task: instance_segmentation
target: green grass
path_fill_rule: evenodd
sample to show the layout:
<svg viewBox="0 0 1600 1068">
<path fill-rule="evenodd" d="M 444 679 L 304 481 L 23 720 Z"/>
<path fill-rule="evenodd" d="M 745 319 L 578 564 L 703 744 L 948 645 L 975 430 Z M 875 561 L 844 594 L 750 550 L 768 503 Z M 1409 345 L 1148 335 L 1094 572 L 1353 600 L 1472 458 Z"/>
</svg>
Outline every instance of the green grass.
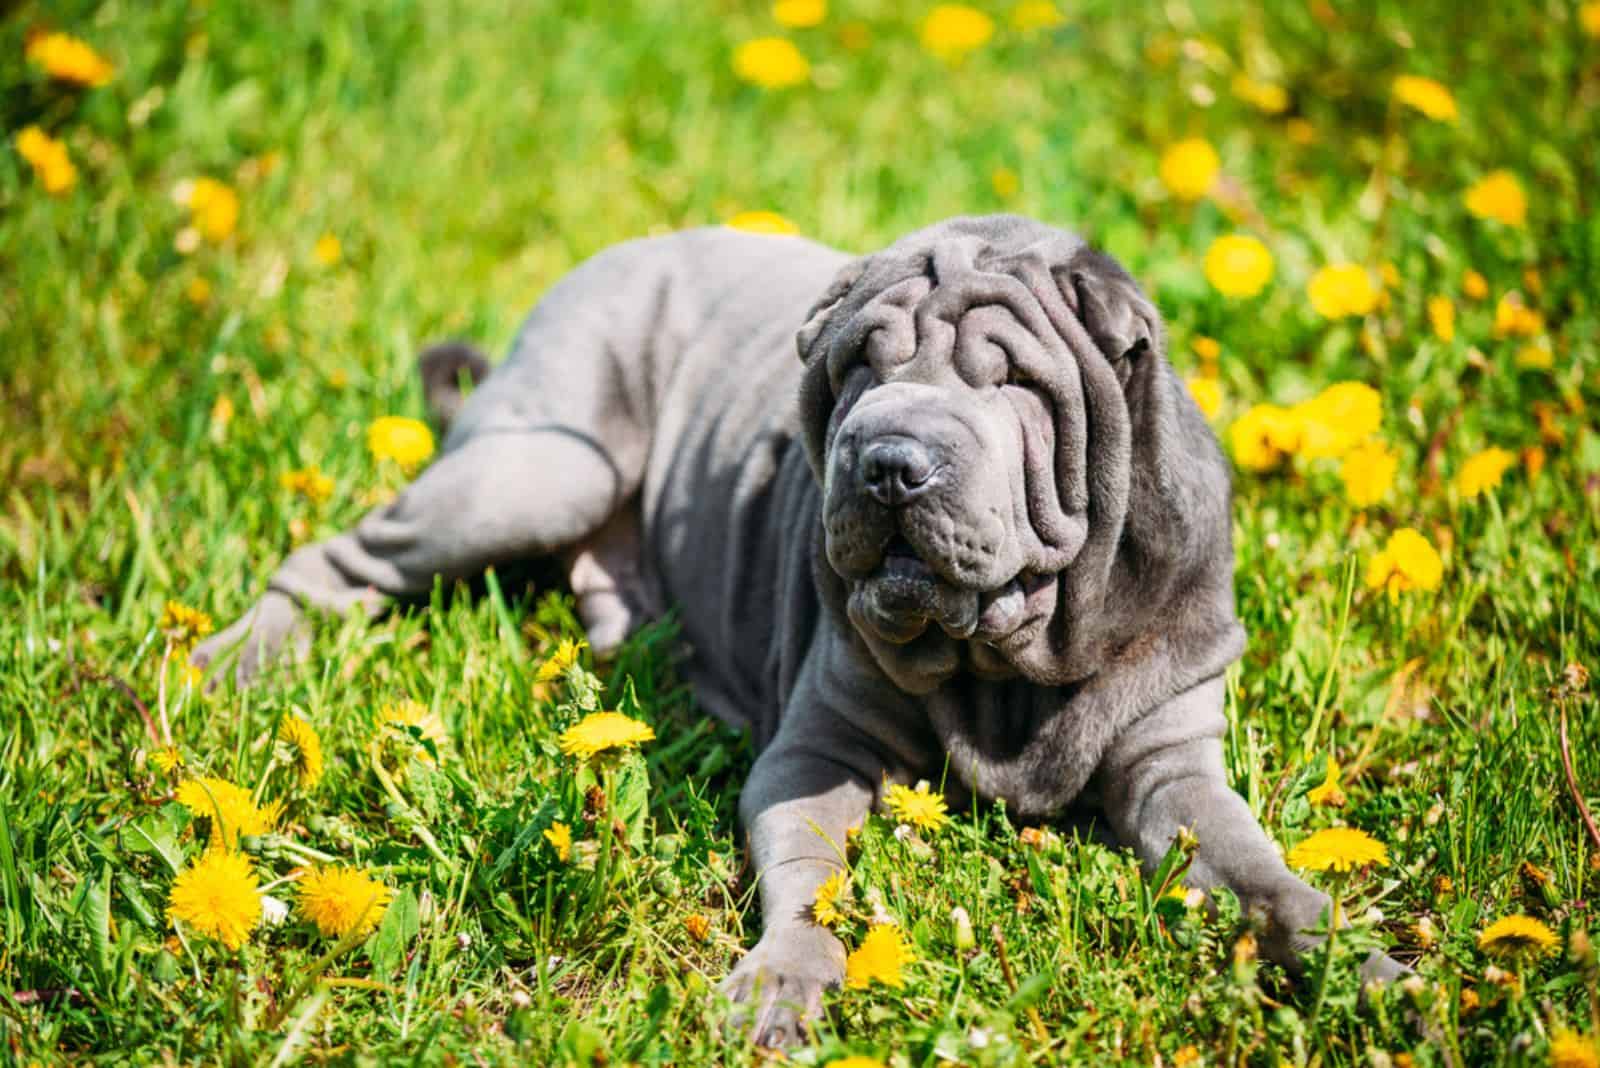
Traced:
<svg viewBox="0 0 1600 1068">
<path fill-rule="evenodd" d="M 1237 597 L 1251 646 L 1231 677 L 1230 772 L 1271 834 L 1286 845 L 1337 818 L 1386 842 L 1393 863 L 1354 882 L 1357 929 L 1415 963 L 1422 986 L 1357 1004 L 1353 953 L 1341 950 L 1313 1025 L 1314 985 L 1235 957 L 1241 922 L 1154 903 L 1130 855 L 1065 839 L 1029 845 L 1001 812 L 968 813 L 920 845 L 873 818 L 854 857 L 855 884 L 905 924 L 919 955 L 904 989 L 838 993 L 808 1064 L 857 1051 L 895 1064 L 1172 1063 L 1190 1045 L 1210 1063 L 1545 1063 L 1556 1030 L 1595 1032 L 1594 973 L 1568 939 L 1593 927 L 1598 860 L 1563 774 L 1557 724 L 1568 715 L 1578 788 L 1600 802 L 1600 717 L 1565 665 L 1600 666 L 1600 447 L 1588 412 L 1599 402 L 1600 40 L 1585 37 L 1569 3 L 1072 4 L 1067 26 L 1027 36 L 1001 23 L 994 40 L 953 70 L 917 47 L 923 3 L 836 0 L 822 27 L 788 32 L 813 63 L 813 85 L 769 94 L 736 82 L 728 58 L 740 40 L 778 31 L 763 3 L 141 2 L 20 4 L 0 24 L 0 109 L 8 136 L 32 122 L 64 138 L 81 175 L 69 195 L 49 198 L 14 151 L 0 150 L 0 1022 L 12 1061 L 750 1063 L 755 1054 L 718 1036 L 714 987 L 760 928 L 732 817 L 750 746 L 703 721 L 672 669 L 670 627 L 652 627 L 602 670 L 604 695 L 535 690 L 533 672 L 573 623 L 560 598 L 507 580 L 367 624 L 321 620 L 310 664 L 246 693 L 198 697 L 169 669 L 165 711 L 189 765 L 288 801 L 280 835 L 256 842 L 263 881 L 287 875 L 304 848 L 376 868 L 400 894 L 374 939 L 319 965 L 332 943 L 295 918 L 231 952 L 164 921 L 174 870 L 201 850 L 136 706 L 157 714 L 168 598 L 233 619 L 295 542 L 348 527 L 395 477 L 367 456 L 363 428 L 376 415 L 421 413 L 413 359 L 423 341 L 454 334 L 500 350 L 536 296 L 587 254 L 628 237 L 774 208 L 823 241 L 864 251 L 947 214 L 1012 209 L 1085 230 L 1131 266 L 1169 319 L 1173 363 L 1193 372 L 1192 338 L 1221 342 L 1222 432 L 1254 402 L 1294 403 L 1337 380 L 1380 389 L 1399 480 L 1378 507 L 1345 504 L 1334 462 L 1302 460 L 1236 480 Z M 587 700 L 652 722 L 659 737 L 609 783 L 609 820 L 583 821 L 585 784 L 553 740 Z M 377 708 L 409 696 L 448 723 L 450 747 L 387 791 L 368 757 Z M 1363 588 L 1364 566 L 1391 530 L 1409 524 L 1446 550 L 1442 588 L 1390 600 Z M 118 65 L 114 81 L 90 92 L 50 84 L 22 59 L 24 33 L 44 21 L 90 40 Z M 1315 267 L 1341 259 L 1396 269 L 1386 307 L 1358 320 L 1318 319 L 1303 288 Z M 1256 300 L 1226 302 L 1207 286 L 1199 261 L 1213 237 L 1237 228 L 1260 235 L 1277 259 L 1274 283 Z M 180 254 L 174 185 L 202 174 L 236 185 L 242 213 L 233 239 Z M 1231 195 L 1189 207 L 1166 198 L 1155 171 L 1162 146 L 1195 133 L 1218 146 Z M 1494 982 L 1475 935 L 1495 917 L 1538 915 L 1563 941 L 1509 985 Z M 1492 327 L 1495 300 L 1515 288 L 1544 313 L 1554 367 L 1524 370 Z M 1468 216 L 1460 191 L 1497 166 L 1517 172 L 1529 194 L 1528 226 L 1516 230 Z M 308 794 L 274 763 L 274 727 L 292 711 L 321 731 L 329 772 Z M 1465 458 L 1488 446 L 1546 449 L 1542 474 L 1515 467 L 1491 494 L 1467 500 L 1450 485 Z M 1455 91 L 1462 120 L 1436 124 L 1389 101 L 1398 72 L 1434 75 Z M 1289 89 L 1290 112 L 1263 116 L 1229 92 L 1237 68 Z M 321 508 L 280 490 L 277 475 L 313 464 L 336 481 Z M 1335 813 L 1305 800 L 1331 754 L 1343 765 L 1348 805 Z M 570 820 L 593 865 L 559 864 L 539 832 Z M 1432 337 L 1423 302 L 1436 293 L 1457 299 L 1456 340 Z M 341 238 L 343 261 L 322 267 L 311 250 L 324 232 Z M 959 950 L 948 912 L 970 912 L 977 947 Z M 1488 300 L 1461 296 L 1468 267 L 1488 277 Z M 1010 200 L 990 183 L 1000 166 L 1021 178 Z M 710 921 L 703 943 L 684 927 L 691 913 Z"/>
</svg>

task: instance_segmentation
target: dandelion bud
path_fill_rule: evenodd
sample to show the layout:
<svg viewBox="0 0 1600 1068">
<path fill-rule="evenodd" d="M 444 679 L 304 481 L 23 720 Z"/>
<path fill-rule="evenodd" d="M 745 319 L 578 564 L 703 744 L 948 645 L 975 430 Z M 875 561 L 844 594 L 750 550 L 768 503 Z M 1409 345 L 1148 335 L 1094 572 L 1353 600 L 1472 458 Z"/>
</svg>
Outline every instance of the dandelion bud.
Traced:
<svg viewBox="0 0 1600 1068">
<path fill-rule="evenodd" d="M 1586 931 L 1581 928 L 1574 928 L 1569 940 L 1569 953 L 1574 963 L 1582 970 L 1586 972 L 1591 972 L 1595 970 L 1597 961 L 1594 947 L 1590 937 Z"/>
<path fill-rule="evenodd" d="M 1186 856 L 1192 855 L 1199 848 L 1199 839 L 1189 827 L 1180 826 L 1177 832 L 1175 842 L 1179 850 Z"/>
<path fill-rule="evenodd" d="M 965 908 L 957 906 L 950 912 L 950 918 L 954 927 L 954 939 L 957 950 L 963 952 L 969 951 L 975 947 L 976 943 L 975 935 L 970 916 Z"/>
</svg>

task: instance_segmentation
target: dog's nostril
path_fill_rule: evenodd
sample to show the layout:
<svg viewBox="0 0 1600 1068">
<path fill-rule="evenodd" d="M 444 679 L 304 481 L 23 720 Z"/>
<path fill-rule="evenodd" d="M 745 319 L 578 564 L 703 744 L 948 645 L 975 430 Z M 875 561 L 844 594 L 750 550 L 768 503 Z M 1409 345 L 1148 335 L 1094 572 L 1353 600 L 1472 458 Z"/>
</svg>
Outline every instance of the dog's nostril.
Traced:
<svg viewBox="0 0 1600 1068">
<path fill-rule="evenodd" d="M 869 493 L 882 503 L 893 506 L 908 502 L 927 486 L 936 466 L 933 456 L 927 448 L 915 439 L 897 435 L 891 435 L 872 440 L 860 453 L 860 471 L 862 482 Z"/>
</svg>

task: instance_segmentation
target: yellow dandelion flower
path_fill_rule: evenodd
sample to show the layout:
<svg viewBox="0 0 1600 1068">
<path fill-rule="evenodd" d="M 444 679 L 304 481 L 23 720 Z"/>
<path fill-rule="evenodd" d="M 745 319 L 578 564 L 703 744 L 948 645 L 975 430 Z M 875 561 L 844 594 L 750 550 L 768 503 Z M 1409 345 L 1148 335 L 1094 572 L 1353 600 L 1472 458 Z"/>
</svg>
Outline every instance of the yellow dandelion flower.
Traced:
<svg viewBox="0 0 1600 1068">
<path fill-rule="evenodd" d="M 240 836 L 256 836 L 268 833 L 273 829 L 282 806 L 276 802 L 258 807 L 249 790 L 215 776 L 203 776 L 179 783 L 174 797 L 196 818 L 209 820 L 210 824 L 210 841 L 213 846 L 236 847 Z"/>
<path fill-rule="evenodd" d="M 1477 944 L 1480 950 L 1498 959 L 1511 961 L 1553 953 L 1558 944 L 1558 937 L 1542 922 L 1529 916 L 1516 914 L 1498 920 L 1478 934 Z"/>
<path fill-rule="evenodd" d="M 956 3 L 943 3 L 933 7 L 921 24 L 920 41 L 925 51 L 949 63 L 957 63 L 989 41 L 994 34 L 994 22 L 988 15 L 968 5 Z"/>
<path fill-rule="evenodd" d="M 1483 300 L 1488 296 L 1489 288 L 1486 277 L 1476 270 L 1468 269 L 1464 274 L 1462 280 L 1462 291 L 1465 296 L 1473 300 Z"/>
<path fill-rule="evenodd" d="M 1448 296 L 1437 295 L 1429 298 L 1426 305 L 1427 314 L 1433 334 L 1441 341 L 1446 343 L 1453 342 L 1455 335 L 1455 306 Z"/>
<path fill-rule="evenodd" d="M 1298 448 L 1300 454 L 1312 459 L 1342 456 L 1377 432 L 1382 421 L 1382 397 L 1375 389 L 1361 382 L 1339 382 L 1325 389 L 1315 397 L 1294 407 L 1291 414 L 1299 421 L 1301 436 Z"/>
<path fill-rule="evenodd" d="M 1290 410 L 1271 404 L 1259 404 L 1252 407 L 1232 424 L 1228 432 L 1235 462 L 1244 469 L 1260 471 L 1271 469 L 1299 448 L 1302 429 L 1300 421 Z"/>
<path fill-rule="evenodd" d="M 1221 355 L 1221 343 L 1212 337 L 1202 335 L 1194 338 L 1190 344 L 1191 349 L 1204 364 L 1215 364 Z"/>
<path fill-rule="evenodd" d="M 1569 1029 L 1557 1030 L 1552 1038 L 1549 1055 L 1550 1068 L 1600 1068 L 1600 1052 L 1592 1039 Z M 1600 28 L 1596 28 L 1596 35 L 1600 37 Z M 1597 14 L 1597 23 L 1600 23 L 1600 14 Z M 1600 9 L 1600 4 L 1590 5 Z"/>
<path fill-rule="evenodd" d="M 211 431 L 213 436 L 219 438 L 224 435 L 235 414 L 235 406 L 231 398 L 226 395 L 219 395 L 214 402 L 210 413 L 209 422 Z"/>
<path fill-rule="evenodd" d="M 1463 202 L 1469 213 L 1479 218 L 1498 222 L 1508 226 L 1521 227 L 1526 223 L 1527 201 L 1526 194 L 1518 178 L 1508 170 L 1496 170 L 1485 176 L 1468 188 L 1463 195 Z"/>
<path fill-rule="evenodd" d="M 194 226 L 202 237 L 214 243 L 222 243 L 235 232 L 239 214 L 239 202 L 237 194 L 228 184 L 215 179 L 203 176 L 180 185 L 178 198 L 188 209 Z"/>
<path fill-rule="evenodd" d="M 297 715 L 291 715 L 284 718 L 279 729 L 279 735 L 289 746 L 293 754 L 293 766 L 300 781 L 306 788 L 316 788 L 324 773 L 324 758 L 320 738 L 309 722 Z"/>
<path fill-rule="evenodd" d="M 316 241 L 313 247 L 313 257 L 320 264 L 326 267 L 335 266 L 342 258 L 342 244 L 339 238 L 331 233 L 324 233 Z"/>
<path fill-rule="evenodd" d="M 1362 508 L 1378 504 L 1386 497 L 1393 484 L 1398 468 L 1398 458 L 1381 440 L 1372 440 L 1358 445 L 1346 454 L 1340 465 L 1339 473 L 1348 502 L 1355 507 Z"/>
<path fill-rule="evenodd" d="M 1514 363 L 1519 369 L 1548 370 L 1554 366 L 1554 352 L 1548 342 L 1541 340 L 1519 348 L 1514 358 Z"/>
<path fill-rule="evenodd" d="M 683 923 L 685 929 L 693 941 L 704 943 L 708 938 L 711 930 L 711 923 L 705 916 L 696 913 L 685 917 Z"/>
<path fill-rule="evenodd" d="M 1400 75 L 1392 82 L 1392 93 L 1394 98 L 1435 121 L 1454 123 L 1460 117 L 1454 96 L 1446 86 L 1434 79 L 1413 75 Z"/>
<path fill-rule="evenodd" d="M 409 739 L 420 738 L 432 743 L 434 750 L 442 755 L 450 742 L 444 722 L 437 714 L 419 702 L 408 698 L 382 706 L 379 713 L 380 724 Z M 414 755 L 418 761 L 426 766 L 433 766 L 434 759 L 425 746 L 418 746 Z"/>
<path fill-rule="evenodd" d="M 302 917 L 314 924 L 324 936 L 341 938 L 352 932 L 369 933 L 377 928 L 393 896 L 392 890 L 366 870 L 339 866 L 326 866 L 313 869 L 298 882 L 296 889 L 298 909 Z"/>
<path fill-rule="evenodd" d="M 1432 591 L 1438 588 L 1442 580 L 1443 564 L 1438 552 L 1421 533 L 1410 527 L 1397 529 L 1390 537 L 1384 548 L 1369 561 L 1365 582 L 1369 589 L 1385 589 L 1391 600 L 1397 600 L 1400 593 L 1410 590 Z"/>
<path fill-rule="evenodd" d="M 287 492 L 301 497 L 315 505 L 324 504 L 332 495 L 335 486 L 332 478 L 322 473 L 315 465 L 281 473 L 278 479 L 280 487 Z"/>
<path fill-rule="evenodd" d="M 1056 28 L 1065 24 L 1067 19 L 1052 0 L 1023 0 L 1010 8 L 1009 21 L 1013 29 L 1025 33 Z"/>
<path fill-rule="evenodd" d="M 211 848 L 176 877 L 170 894 L 167 911 L 168 920 L 180 922 L 200 934 L 220 941 L 231 950 L 240 949 L 261 920 L 262 907 L 258 881 L 248 859 L 242 855 L 228 850 Z"/>
<path fill-rule="evenodd" d="M 1271 280 L 1274 270 L 1273 257 L 1264 244 L 1255 237 L 1241 234 L 1231 234 L 1217 238 L 1209 247 L 1204 258 L 1204 274 L 1213 287 L 1226 297 L 1247 298 L 1257 296 Z"/>
<path fill-rule="evenodd" d="M 942 794 L 932 792 L 928 782 L 920 781 L 913 787 L 895 784 L 888 786 L 884 796 L 884 803 L 891 815 L 899 822 L 908 824 L 923 832 L 936 832 L 949 822 L 946 800 Z"/>
<path fill-rule="evenodd" d="M 1009 200 L 1015 197 L 1020 190 L 1020 178 L 1016 171 L 1008 167 L 998 166 L 990 173 L 990 185 L 996 195 L 1003 200 Z"/>
<path fill-rule="evenodd" d="M 65 33 L 53 32 L 34 37 L 25 47 L 25 58 L 43 68 L 48 76 L 56 80 L 87 87 L 99 87 L 109 83 L 115 72 L 114 66 L 86 42 Z"/>
<path fill-rule="evenodd" d="M 827 927 L 833 927 L 846 920 L 846 914 L 841 906 L 850 899 L 850 886 L 848 874 L 842 870 L 837 870 L 816 889 L 811 909 L 813 919 L 817 924 Z"/>
<path fill-rule="evenodd" d="M 734 72 L 741 80 L 767 90 L 788 88 L 805 83 L 810 78 L 810 66 L 805 57 L 793 43 L 782 37 L 764 37 L 746 41 L 735 50 L 732 62 Z"/>
<path fill-rule="evenodd" d="M 810 28 L 821 24 L 827 16 L 827 0 L 775 0 L 771 8 L 772 17 L 780 24 L 790 28 Z"/>
<path fill-rule="evenodd" d="M 581 650 L 586 647 L 586 642 L 582 640 L 563 639 L 552 654 L 541 664 L 536 673 L 535 681 L 541 683 L 549 683 L 565 676 L 577 663 Z"/>
<path fill-rule="evenodd" d="M 378 462 L 393 461 L 408 475 L 412 473 L 434 454 L 435 447 L 433 435 L 427 425 L 417 419 L 399 416 L 384 416 L 373 421 L 368 427 L 366 437 L 369 451 Z"/>
<path fill-rule="evenodd" d="M 1314 309 L 1324 318 L 1333 319 L 1367 315 L 1377 306 L 1379 293 L 1366 270 L 1356 263 L 1336 263 L 1322 268 L 1313 275 L 1307 286 L 1307 294 Z"/>
<path fill-rule="evenodd" d="M 570 826 L 560 821 L 554 821 L 551 826 L 543 832 L 543 836 L 555 852 L 558 860 L 564 864 L 570 860 L 573 840 Z"/>
<path fill-rule="evenodd" d="M 884 1063 L 874 1058 L 860 1055 L 853 1055 L 827 1062 L 826 1068 L 885 1068 Z"/>
<path fill-rule="evenodd" d="M 1600 0 L 1591 0 L 1580 5 L 1578 11 L 1579 24 L 1585 34 L 1594 38 L 1600 38 Z"/>
<path fill-rule="evenodd" d="M 911 947 L 896 924 L 878 924 L 871 928 L 858 948 L 847 956 L 845 984 L 848 988 L 858 990 L 867 988 L 873 981 L 898 989 L 904 986 L 903 968 L 915 960 Z"/>
<path fill-rule="evenodd" d="M 1514 337 L 1534 337 L 1544 330 L 1543 316 L 1536 310 L 1528 307 L 1524 302 L 1521 294 L 1513 291 L 1506 294 L 1497 302 L 1492 330 L 1497 338 Z"/>
<path fill-rule="evenodd" d="M 185 297 L 189 302 L 197 307 L 202 307 L 209 303 L 212 293 L 212 286 L 208 279 L 201 276 L 197 276 L 190 279 L 185 286 Z"/>
<path fill-rule="evenodd" d="M 562 733 L 558 742 L 563 753 L 584 760 L 590 759 L 600 753 L 615 749 L 629 749 L 656 738 L 653 729 L 648 725 L 617 712 L 599 712 L 590 714 Z"/>
<path fill-rule="evenodd" d="M 46 134 L 37 125 L 27 125 L 15 136 L 14 143 L 19 154 L 27 162 L 46 193 L 52 196 L 61 196 L 71 190 L 77 181 L 78 173 L 68 154 L 65 143 Z"/>
<path fill-rule="evenodd" d="M 175 768 L 183 766 L 185 762 L 182 753 L 174 746 L 167 746 L 152 754 L 150 759 L 164 774 L 171 775 Z"/>
<path fill-rule="evenodd" d="M 1266 114 L 1277 115 L 1287 110 L 1290 101 L 1288 93 L 1282 86 L 1269 82 L 1259 81 L 1240 71 L 1232 78 L 1230 85 L 1231 91 L 1235 97 Z"/>
<path fill-rule="evenodd" d="M 158 625 L 178 651 L 185 650 L 212 632 L 215 627 L 210 616 L 201 610 L 191 608 L 175 600 L 167 600 Z"/>
<path fill-rule="evenodd" d="M 1195 137 L 1177 141 L 1166 148 L 1160 160 L 1158 171 L 1161 180 L 1172 195 L 1183 201 L 1195 201 L 1204 197 L 1215 185 L 1221 166 L 1219 157 L 1212 145 L 1204 138 Z"/>
<path fill-rule="evenodd" d="M 1186 380 L 1186 387 L 1198 407 L 1208 420 L 1214 420 L 1221 410 L 1222 402 L 1222 393 L 1220 384 L 1214 377 L 1192 376 Z"/>
<path fill-rule="evenodd" d="M 745 232 L 775 236 L 791 236 L 800 233 L 799 227 L 786 217 L 776 212 L 764 210 L 742 211 L 726 220 L 725 226 Z"/>
<path fill-rule="evenodd" d="M 1340 784 L 1340 766 L 1331 754 L 1327 758 L 1326 772 L 1323 782 L 1309 791 L 1306 796 L 1309 803 L 1317 806 L 1342 807 L 1347 800 Z"/>
<path fill-rule="evenodd" d="M 1464 498 L 1471 499 L 1490 489 L 1497 488 L 1501 483 L 1505 472 L 1515 464 L 1515 456 L 1510 451 L 1492 446 L 1472 456 L 1464 463 L 1453 481 L 1457 490 Z"/>
<path fill-rule="evenodd" d="M 1289 866 L 1303 870 L 1344 872 L 1367 866 L 1385 866 L 1388 862 L 1387 850 L 1384 845 L 1364 832 L 1349 828 L 1336 827 L 1319 830 L 1289 850 L 1286 859 Z"/>
</svg>

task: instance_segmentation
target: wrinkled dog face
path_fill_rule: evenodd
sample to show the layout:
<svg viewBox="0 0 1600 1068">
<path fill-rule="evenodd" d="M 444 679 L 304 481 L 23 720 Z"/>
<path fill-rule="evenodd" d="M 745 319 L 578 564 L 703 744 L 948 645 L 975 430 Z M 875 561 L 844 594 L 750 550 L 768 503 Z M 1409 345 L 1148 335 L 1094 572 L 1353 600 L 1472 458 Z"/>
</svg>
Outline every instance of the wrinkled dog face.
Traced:
<svg viewBox="0 0 1600 1068">
<path fill-rule="evenodd" d="M 908 237 L 886 252 L 851 265 L 825 296 L 798 341 L 809 368 L 803 394 L 809 444 L 822 484 L 826 563 L 845 583 L 848 617 L 895 683 L 911 692 L 927 692 L 962 668 L 989 679 L 1021 675 L 1052 682 L 1053 626 L 1063 610 L 1062 578 L 1091 540 L 1093 480 L 1089 437 L 1109 407 L 1125 408 L 1121 392 L 1139 356 L 1160 336 L 1156 315 L 1121 268 L 1068 234 L 1023 219 L 971 220 L 972 233 L 946 225 Z M 1125 417 L 1105 432 L 1127 434 Z"/>
</svg>

